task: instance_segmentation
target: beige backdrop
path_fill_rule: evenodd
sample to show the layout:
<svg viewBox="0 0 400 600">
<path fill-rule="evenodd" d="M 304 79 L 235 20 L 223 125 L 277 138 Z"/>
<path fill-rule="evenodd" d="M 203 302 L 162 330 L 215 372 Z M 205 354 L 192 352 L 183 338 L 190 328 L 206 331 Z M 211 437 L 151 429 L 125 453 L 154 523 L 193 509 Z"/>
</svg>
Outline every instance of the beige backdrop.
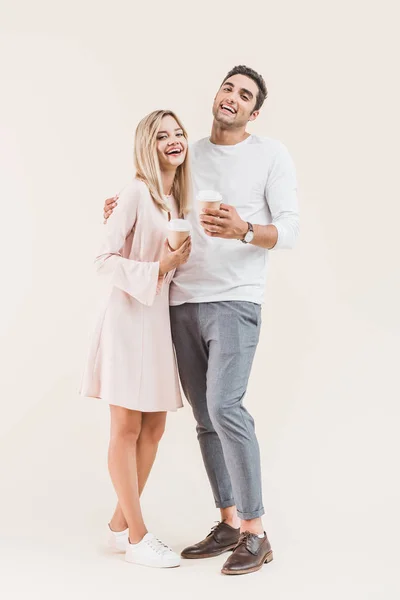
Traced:
<svg viewBox="0 0 400 600">
<path fill-rule="evenodd" d="M 398 47 L 395 2 L 335 1 L 172 2 L 0 0 L 1 231 L 2 285 L 0 318 L 2 375 L 0 385 L 0 556 L 6 575 L 0 581 L 7 598 L 22 598 L 25 588 L 33 598 L 92 598 L 119 594 L 184 597 L 205 591 L 237 598 L 254 590 L 274 599 L 398 599 L 399 587 L 393 571 L 398 563 L 399 505 L 398 461 L 399 253 L 398 247 L 399 195 Z M 100 401 L 79 399 L 77 392 L 93 312 L 100 288 L 91 264 L 102 229 L 102 200 L 120 189 L 132 177 L 132 135 L 138 120 L 152 109 L 170 107 L 181 116 L 193 141 L 210 133 L 212 99 L 227 70 L 242 62 L 264 74 L 271 95 L 251 131 L 281 139 L 289 148 L 297 166 L 301 201 L 301 238 L 295 251 L 273 254 L 260 344 L 246 401 L 256 420 L 263 461 L 266 526 L 275 550 L 276 561 L 255 575 L 238 579 L 218 576 L 223 559 L 191 563 L 171 572 L 132 568 L 102 550 L 102 535 L 115 498 L 106 471 L 108 408 Z M 198 450 L 190 408 L 172 416 L 143 503 L 148 526 L 177 549 L 202 537 L 217 518 Z"/>
</svg>

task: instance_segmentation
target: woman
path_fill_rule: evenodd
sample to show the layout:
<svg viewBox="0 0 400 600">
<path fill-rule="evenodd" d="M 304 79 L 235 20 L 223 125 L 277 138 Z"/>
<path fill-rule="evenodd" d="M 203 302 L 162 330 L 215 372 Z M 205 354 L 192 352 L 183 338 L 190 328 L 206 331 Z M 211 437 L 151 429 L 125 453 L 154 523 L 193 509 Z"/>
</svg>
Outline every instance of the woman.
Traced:
<svg viewBox="0 0 400 600">
<path fill-rule="evenodd" d="M 158 443 L 164 431 L 167 410 L 175 411 L 182 406 L 179 384 L 170 330 L 169 311 L 169 287 L 175 268 L 187 262 L 191 249 L 190 237 L 177 251 L 169 251 L 166 230 L 169 218 L 184 217 L 188 209 L 190 182 L 186 131 L 172 111 L 155 111 L 141 121 L 136 130 L 134 150 L 136 177 L 119 196 L 119 208 L 107 222 L 105 244 L 95 261 L 99 271 L 110 274 L 112 288 L 94 335 L 81 389 L 81 395 L 105 399 L 110 404 L 111 430 L 108 461 L 110 474 L 118 499 L 118 504 L 109 525 L 110 544 L 114 549 L 126 551 L 127 562 L 157 567 L 179 566 L 180 557 L 145 529 L 139 499 L 155 459 Z"/>
</svg>

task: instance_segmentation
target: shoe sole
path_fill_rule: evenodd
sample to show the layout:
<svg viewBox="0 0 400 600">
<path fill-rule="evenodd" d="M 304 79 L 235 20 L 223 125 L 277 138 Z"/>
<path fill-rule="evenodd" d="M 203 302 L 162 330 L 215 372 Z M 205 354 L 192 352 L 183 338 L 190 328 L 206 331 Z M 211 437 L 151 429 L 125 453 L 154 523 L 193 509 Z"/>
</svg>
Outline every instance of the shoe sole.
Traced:
<svg viewBox="0 0 400 600">
<path fill-rule="evenodd" d="M 189 553 L 187 554 L 183 552 L 181 554 L 182 557 L 186 559 L 197 559 L 210 558 L 218 556 L 226 552 L 231 551 L 235 548 L 237 544 L 236 543 L 228 547 L 226 547 L 218 552 L 211 553 L 205 554 L 201 554 L 194 555 Z"/>
<path fill-rule="evenodd" d="M 271 550 L 266 556 L 261 564 L 255 567 L 253 567 L 248 569 L 236 570 L 234 571 L 227 569 L 222 568 L 221 573 L 227 575 L 237 575 L 248 574 L 260 570 L 264 564 L 269 563 L 273 560 L 273 553 Z"/>
<path fill-rule="evenodd" d="M 126 564 L 133 564 L 139 566 L 150 568 L 166 569 L 170 569 L 177 568 L 181 566 L 180 564 L 166 565 L 148 564 L 144 563 L 125 559 Z"/>
</svg>

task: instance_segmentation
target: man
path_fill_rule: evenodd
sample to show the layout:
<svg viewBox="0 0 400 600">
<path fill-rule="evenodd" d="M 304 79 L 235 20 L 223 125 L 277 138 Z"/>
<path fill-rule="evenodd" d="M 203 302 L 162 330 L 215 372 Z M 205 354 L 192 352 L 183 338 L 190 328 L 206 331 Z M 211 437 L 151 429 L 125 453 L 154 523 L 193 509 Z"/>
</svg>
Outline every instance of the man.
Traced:
<svg viewBox="0 0 400 600">
<path fill-rule="evenodd" d="M 285 146 L 277 141 L 252 135 L 246 132 L 247 123 L 256 119 L 267 94 L 266 84 L 260 75 L 248 67 L 239 66 L 232 69 L 225 78 L 214 100 L 211 138 L 202 139 L 191 147 L 193 181 L 195 196 L 199 190 L 216 190 L 222 194 L 224 201 L 219 210 L 209 209 L 199 216 L 196 207 L 188 217 L 193 227 L 193 251 L 188 263 L 177 270 L 170 291 L 170 309 L 172 333 L 182 386 L 197 421 L 197 432 L 204 462 L 217 506 L 221 513 L 221 521 L 204 540 L 183 550 L 182 557 L 195 559 L 215 556 L 229 550 L 234 550 L 221 569 L 225 575 L 251 573 L 272 560 L 272 551 L 261 520 L 264 510 L 262 501 L 260 455 L 252 418 L 244 406 L 243 401 L 259 336 L 269 249 L 293 248 L 298 234 L 298 212 L 295 170 Z M 107 199 L 105 206 L 105 218 L 110 215 L 115 205 L 114 199 Z"/>
</svg>

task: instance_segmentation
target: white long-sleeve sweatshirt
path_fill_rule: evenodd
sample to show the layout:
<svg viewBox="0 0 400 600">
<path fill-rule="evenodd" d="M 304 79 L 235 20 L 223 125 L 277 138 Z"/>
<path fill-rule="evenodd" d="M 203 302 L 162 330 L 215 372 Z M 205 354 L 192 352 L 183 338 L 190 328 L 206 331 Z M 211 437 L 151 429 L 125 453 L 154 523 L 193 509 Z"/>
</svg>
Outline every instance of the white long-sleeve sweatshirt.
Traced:
<svg viewBox="0 0 400 600">
<path fill-rule="evenodd" d="M 243 220 L 260 225 L 274 224 L 278 231 L 278 241 L 273 249 L 293 249 L 299 230 L 297 188 L 294 164 L 285 146 L 277 140 L 250 135 L 246 140 L 233 146 L 215 145 L 207 137 L 190 146 L 195 199 L 198 190 L 215 190 L 222 194 L 224 203 L 234 206 Z M 170 289 L 170 305 L 177 305 L 187 302 L 193 303 L 236 300 L 247 301 L 259 304 L 263 303 L 267 272 L 269 250 L 239 241 L 206 236 L 199 222 L 199 210 L 194 199 L 194 206 L 187 218 L 192 223 L 192 252 L 188 262 L 177 270 Z"/>
</svg>

